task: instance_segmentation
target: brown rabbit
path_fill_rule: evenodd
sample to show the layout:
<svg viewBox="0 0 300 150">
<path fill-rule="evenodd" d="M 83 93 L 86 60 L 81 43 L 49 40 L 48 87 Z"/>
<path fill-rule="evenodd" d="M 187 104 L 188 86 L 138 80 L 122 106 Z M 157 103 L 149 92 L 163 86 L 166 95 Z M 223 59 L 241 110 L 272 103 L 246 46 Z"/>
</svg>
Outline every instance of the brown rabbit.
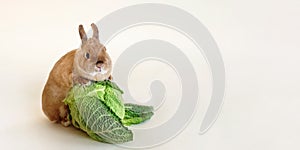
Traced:
<svg viewBox="0 0 300 150">
<path fill-rule="evenodd" d="M 69 113 L 69 109 L 63 102 L 69 91 L 74 84 L 88 84 L 92 81 L 98 81 L 107 79 L 111 79 L 111 75 L 112 65 L 111 59 L 107 53 L 105 48 L 99 41 L 98 29 L 95 23 L 91 24 L 93 32 L 93 37 L 88 39 L 86 34 L 82 25 L 79 25 L 79 32 L 82 42 L 80 48 L 73 50 L 69 52 L 61 58 L 55 65 L 50 73 L 49 77 L 44 88 L 42 96 L 42 108 L 44 112 L 49 119 L 54 122 L 59 122 L 65 126 L 69 126 L 70 122 L 67 118 Z"/>
</svg>

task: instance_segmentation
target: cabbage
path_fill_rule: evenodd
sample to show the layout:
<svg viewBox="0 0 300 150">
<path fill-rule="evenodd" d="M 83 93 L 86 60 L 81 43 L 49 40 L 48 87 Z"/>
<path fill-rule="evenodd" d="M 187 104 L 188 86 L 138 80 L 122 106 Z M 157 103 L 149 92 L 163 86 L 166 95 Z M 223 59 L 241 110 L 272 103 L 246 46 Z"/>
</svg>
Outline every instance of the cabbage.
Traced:
<svg viewBox="0 0 300 150">
<path fill-rule="evenodd" d="M 133 139 L 133 132 L 125 126 L 129 126 L 133 124 L 138 124 L 147 120 L 151 118 L 153 114 L 153 108 L 150 106 L 145 106 L 133 104 L 123 104 L 122 96 L 123 92 L 115 83 L 108 80 L 104 80 L 106 81 L 95 82 L 90 85 L 86 86 L 80 85 L 76 85 L 69 91 L 68 95 L 64 101 L 66 105 L 68 105 L 70 112 L 69 118 L 74 126 L 86 132 L 89 136 L 95 140 L 108 143 L 122 143 L 134 140 Z"/>
</svg>

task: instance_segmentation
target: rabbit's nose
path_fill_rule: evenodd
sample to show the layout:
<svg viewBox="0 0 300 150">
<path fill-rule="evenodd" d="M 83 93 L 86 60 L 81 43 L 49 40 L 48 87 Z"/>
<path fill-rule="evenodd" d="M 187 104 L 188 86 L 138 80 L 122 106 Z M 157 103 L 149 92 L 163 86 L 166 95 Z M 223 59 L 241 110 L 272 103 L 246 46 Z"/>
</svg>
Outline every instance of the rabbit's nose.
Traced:
<svg viewBox="0 0 300 150">
<path fill-rule="evenodd" d="M 101 68 L 104 62 L 101 60 L 100 60 L 96 62 L 96 66 L 97 68 Z"/>
</svg>

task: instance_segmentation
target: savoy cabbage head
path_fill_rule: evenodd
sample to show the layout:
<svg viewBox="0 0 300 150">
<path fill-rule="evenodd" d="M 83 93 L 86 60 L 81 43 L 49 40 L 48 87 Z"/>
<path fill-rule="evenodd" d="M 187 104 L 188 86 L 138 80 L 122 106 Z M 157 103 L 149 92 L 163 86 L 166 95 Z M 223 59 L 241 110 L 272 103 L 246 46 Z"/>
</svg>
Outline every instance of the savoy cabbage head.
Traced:
<svg viewBox="0 0 300 150">
<path fill-rule="evenodd" d="M 88 86 L 76 85 L 71 89 L 68 95 L 64 101 L 69 107 L 70 111 L 70 115 L 69 118 L 72 122 L 73 126 L 82 130 L 86 132 L 89 136 L 95 140 L 108 143 L 122 143 L 134 140 L 133 139 L 133 132 L 126 127 L 133 124 L 138 124 L 147 120 L 151 118 L 153 114 L 153 108 L 150 106 L 145 106 L 133 104 L 123 104 L 122 96 L 123 92 L 116 84 L 108 80 L 104 80 L 106 81 L 95 82 Z"/>
</svg>

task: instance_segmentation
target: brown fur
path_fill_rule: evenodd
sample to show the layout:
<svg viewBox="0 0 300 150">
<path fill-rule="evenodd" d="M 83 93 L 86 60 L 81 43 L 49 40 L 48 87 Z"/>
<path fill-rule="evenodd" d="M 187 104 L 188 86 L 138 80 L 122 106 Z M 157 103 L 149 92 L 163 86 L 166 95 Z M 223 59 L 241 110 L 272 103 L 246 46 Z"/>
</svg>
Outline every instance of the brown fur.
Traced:
<svg viewBox="0 0 300 150">
<path fill-rule="evenodd" d="M 63 102 L 67 94 L 74 84 L 87 84 L 91 81 L 98 81 L 106 79 L 112 79 L 111 74 L 112 65 L 111 60 L 109 56 L 106 52 L 106 48 L 99 42 L 98 35 L 98 30 L 95 24 L 92 24 L 93 33 L 93 37 L 88 39 L 82 25 L 79 26 L 79 33 L 82 40 L 82 44 L 80 48 L 73 50 L 69 52 L 65 55 L 56 63 L 51 71 L 48 79 L 44 88 L 42 96 L 42 108 L 45 114 L 51 121 L 55 122 L 59 122 L 66 126 L 70 125 L 70 121 L 67 119 L 69 112 L 68 108 Z M 86 53 L 89 53 L 89 58 L 86 57 Z"/>
</svg>

